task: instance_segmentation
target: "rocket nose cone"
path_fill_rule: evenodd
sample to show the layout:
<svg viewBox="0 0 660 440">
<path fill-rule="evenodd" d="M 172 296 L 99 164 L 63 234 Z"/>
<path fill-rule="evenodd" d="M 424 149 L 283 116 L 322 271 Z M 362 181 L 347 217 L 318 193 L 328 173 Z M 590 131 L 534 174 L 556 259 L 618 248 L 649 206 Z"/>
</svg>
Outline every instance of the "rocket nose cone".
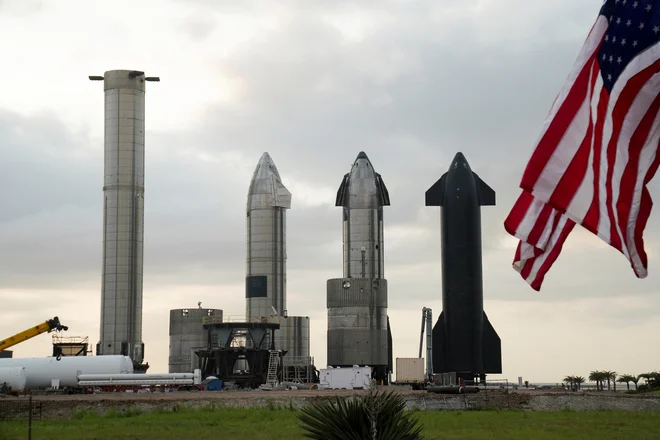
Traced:
<svg viewBox="0 0 660 440">
<path fill-rule="evenodd" d="M 364 159 L 368 160 L 368 158 L 365 152 L 364 151 L 360 151 L 356 159 Z"/>
<path fill-rule="evenodd" d="M 454 169 L 465 169 L 470 170 L 470 167 L 465 157 L 462 152 L 457 152 L 451 163 L 450 170 L 453 168 Z"/>
<path fill-rule="evenodd" d="M 258 163 L 258 165 L 263 165 L 267 164 L 272 161 L 268 152 L 264 152 L 261 157 Z"/>
</svg>

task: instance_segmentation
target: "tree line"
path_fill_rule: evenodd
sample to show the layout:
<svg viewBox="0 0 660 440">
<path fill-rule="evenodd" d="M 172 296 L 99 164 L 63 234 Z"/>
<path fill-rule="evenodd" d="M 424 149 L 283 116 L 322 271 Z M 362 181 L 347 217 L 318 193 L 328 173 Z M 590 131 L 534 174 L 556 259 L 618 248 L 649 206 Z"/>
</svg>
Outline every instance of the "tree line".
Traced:
<svg viewBox="0 0 660 440">
<path fill-rule="evenodd" d="M 627 374 L 618 375 L 616 371 L 602 371 L 596 370 L 589 373 L 588 380 L 596 383 L 597 390 L 604 391 L 604 384 L 607 383 L 607 391 L 613 390 L 616 391 L 616 383 L 625 383 L 629 391 L 630 385 L 632 382 L 635 386 L 635 390 L 641 390 L 642 386 L 646 388 L 654 388 L 656 384 L 660 384 L 660 373 L 656 372 L 645 373 L 637 375 Z M 568 388 L 574 391 L 579 391 L 582 384 L 586 381 L 584 377 L 580 376 L 566 376 L 563 381 Z M 645 379 L 646 383 L 638 388 L 638 383 L 641 379 Z"/>
</svg>

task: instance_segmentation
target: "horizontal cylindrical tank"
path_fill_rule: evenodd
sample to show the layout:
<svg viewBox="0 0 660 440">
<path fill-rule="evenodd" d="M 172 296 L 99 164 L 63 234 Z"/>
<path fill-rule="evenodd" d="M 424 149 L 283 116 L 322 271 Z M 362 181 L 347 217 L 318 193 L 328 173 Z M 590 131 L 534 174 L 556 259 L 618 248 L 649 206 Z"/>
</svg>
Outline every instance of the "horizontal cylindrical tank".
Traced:
<svg viewBox="0 0 660 440">
<path fill-rule="evenodd" d="M 327 366 L 348 367 L 355 365 L 382 366 L 388 365 L 387 298 L 387 281 L 383 279 L 351 278 L 340 278 L 327 280 L 327 297 L 328 319 L 327 346 L 328 353 Z"/>
<path fill-rule="evenodd" d="M 176 309 L 170 310 L 169 342 L 169 356 L 168 367 L 169 373 L 191 373 L 198 365 L 197 356 L 193 353 L 197 350 L 203 349 L 208 346 L 208 333 L 203 327 L 202 322 L 202 318 L 209 316 L 215 317 L 216 322 L 222 322 L 223 311 L 220 309 L 210 309 L 190 308 L 188 309 Z"/>
<path fill-rule="evenodd" d="M 280 323 L 280 329 L 275 330 L 275 345 L 276 349 L 287 350 L 286 358 L 297 357 L 310 357 L 310 322 L 309 317 L 297 316 L 279 316 L 275 319 Z"/>
<path fill-rule="evenodd" d="M 4 384 L 10 387 L 12 392 L 22 392 L 26 387 L 27 379 L 26 372 L 24 367 L 4 367 L 0 369 L 0 387 Z"/>
<path fill-rule="evenodd" d="M 129 357 L 117 355 L 105 355 L 103 356 L 64 356 L 59 361 L 54 357 L 0 359 L 0 367 L 24 367 L 27 380 L 26 386 L 29 389 L 50 387 L 53 380 L 59 380 L 59 387 L 77 387 L 79 374 L 114 374 L 133 373 L 133 362 Z"/>
</svg>

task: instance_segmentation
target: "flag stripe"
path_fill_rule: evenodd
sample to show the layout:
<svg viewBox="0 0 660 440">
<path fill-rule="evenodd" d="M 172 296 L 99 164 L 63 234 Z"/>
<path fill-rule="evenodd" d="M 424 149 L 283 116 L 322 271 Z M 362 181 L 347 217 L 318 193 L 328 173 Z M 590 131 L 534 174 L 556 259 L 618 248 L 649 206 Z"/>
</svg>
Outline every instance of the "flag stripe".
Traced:
<svg viewBox="0 0 660 440">
<path fill-rule="evenodd" d="M 607 170 L 600 177 L 600 189 L 601 193 L 599 233 L 608 238 L 611 245 L 629 258 L 628 249 L 622 246 L 623 234 L 617 223 L 618 212 L 614 209 L 615 201 L 618 197 L 617 185 L 612 183 L 615 172 L 619 177 L 628 158 L 628 149 L 643 146 L 630 143 L 631 133 L 648 110 L 650 103 L 647 99 L 635 100 L 643 87 L 657 90 L 658 84 L 650 80 L 660 65 L 660 60 L 630 78 L 625 84 L 618 97 L 613 92 L 610 103 L 614 103 L 612 110 L 608 112 L 605 126 L 611 133 L 607 146 L 603 145 L 603 149 L 607 155 L 607 160 L 601 164 L 601 172 Z M 612 101 L 613 97 L 617 101 Z"/>
<path fill-rule="evenodd" d="M 524 172 L 522 188 L 530 191 L 545 168 L 567 129 L 571 123 L 576 113 L 580 108 L 584 99 L 592 66 L 607 28 L 607 21 L 604 17 L 600 16 L 592 28 L 583 46 L 571 72 L 565 82 L 544 124 L 540 138 Z"/>
<path fill-rule="evenodd" d="M 636 251 L 630 248 L 631 241 L 628 236 L 628 223 L 632 204 L 640 202 L 633 197 L 636 187 L 636 181 L 639 174 L 639 163 L 643 149 L 655 148 L 653 140 L 653 129 L 660 106 L 660 96 L 656 95 L 652 101 L 646 97 L 660 88 L 660 74 L 653 74 L 647 69 L 645 74 L 634 78 L 645 81 L 624 121 L 622 131 L 626 131 L 615 151 L 618 152 L 610 188 L 612 192 L 611 201 L 608 205 L 613 222 L 625 245 L 623 246 L 624 253 L 630 260 L 636 273 L 637 273 L 636 265 L 631 258 Z M 650 163 L 649 158 L 643 163 Z M 636 196 L 641 197 L 641 193 Z"/>
<path fill-rule="evenodd" d="M 545 275 L 557 259 L 559 256 L 564 243 L 575 225 L 575 222 L 574 222 L 564 215 L 560 216 L 558 214 L 557 218 L 561 220 L 556 225 L 552 237 L 548 246 L 549 248 L 543 255 L 536 258 L 540 263 L 538 268 L 535 273 L 534 278 L 530 279 L 526 279 L 534 290 L 539 291 L 543 282 Z"/>
<path fill-rule="evenodd" d="M 593 118 L 589 112 L 586 127 L 586 132 L 578 149 L 572 161 L 563 174 L 559 179 L 558 183 L 549 199 L 550 205 L 559 207 L 569 206 L 581 187 L 587 172 L 592 144 L 593 132 Z M 600 77 L 596 62 L 592 67 L 590 83 L 585 104 L 588 110 L 593 109 L 593 92 L 598 80 Z M 602 81 L 601 81 L 599 90 L 602 89 Z M 559 211 L 563 213 L 566 211 L 561 209 Z"/>
</svg>

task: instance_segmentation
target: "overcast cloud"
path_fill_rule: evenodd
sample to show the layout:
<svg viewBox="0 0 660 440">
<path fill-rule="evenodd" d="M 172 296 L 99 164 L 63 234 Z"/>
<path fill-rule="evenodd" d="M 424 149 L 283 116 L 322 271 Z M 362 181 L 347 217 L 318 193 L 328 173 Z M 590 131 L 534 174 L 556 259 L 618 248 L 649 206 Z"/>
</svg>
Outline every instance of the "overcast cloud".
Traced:
<svg viewBox="0 0 660 440">
<path fill-rule="evenodd" d="M 654 211 L 645 235 L 650 277 L 638 281 L 623 256 L 584 231 L 574 231 L 540 292 L 533 291 L 511 267 L 516 241 L 507 236 L 502 223 L 519 192 L 518 183 L 552 101 L 564 81 L 600 7 L 601 0 L 339 1 L 116 1 L 110 10 L 85 1 L 52 2 L 0 0 L 0 41 L 4 41 L 0 77 L 0 293 L 3 311 L 0 338 L 56 315 L 70 327 L 69 335 L 89 336 L 94 345 L 99 336 L 102 231 L 103 89 L 86 77 L 115 69 L 139 69 L 162 80 L 147 84 L 144 306 L 144 339 L 151 372 L 167 371 L 169 308 L 205 306 L 224 309 L 225 315 L 244 314 L 245 205 L 249 180 L 262 152 L 269 151 L 294 199 L 288 215 L 288 314 L 311 316 L 313 354 L 319 367 L 326 366 L 326 279 L 342 276 L 341 211 L 334 204 L 336 189 L 359 151 L 365 151 L 389 188 L 392 206 L 385 208 L 385 266 L 396 357 L 416 357 L 422 306 L 432 307 L 436 318 L 441 312 L 439 209 L 424 207 L 424 192 L 445 172 L 457 150 L 465 154 L 473 169 L 497 192 L 497 206 L 483 209 L 485 309 L 502 340 L 504 378 L 557 382 L 567 374 L 587 375 L 592 368 L 639 374 L 659 367 L 660 355 L 644 348 L 658 345 L 660 228 Z M 42 336 L 15 347 L 15 357 L 49 354 L 50 338 Z M 658 180 L 649 187 L 657 196 Z"/>
</svg>

